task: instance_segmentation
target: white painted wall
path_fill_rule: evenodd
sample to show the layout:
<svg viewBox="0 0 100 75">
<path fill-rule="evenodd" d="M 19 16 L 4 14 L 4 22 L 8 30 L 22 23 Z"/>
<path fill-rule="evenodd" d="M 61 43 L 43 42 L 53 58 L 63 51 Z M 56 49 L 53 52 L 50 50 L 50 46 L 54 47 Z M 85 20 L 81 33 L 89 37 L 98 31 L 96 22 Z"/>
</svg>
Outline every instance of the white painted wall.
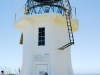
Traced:
<svg viewBox="0 0 100 75">
<path fill-rule="evenodd" d="M 66 50 L 59 50 L 58 48 L 68 43 L 69 41 L 68 32 L 67 28 L 66 21 L 65 17 L 62 16 L 58 14 L 54 13 L 49 13 L 47 14 L 33 15 L 29 16 L 31 15 L 26 15 L 16 23 L 15 23 L 14 27 L 21 31 L 22 33 L 23 31 L 23 38 L 24 36 L 23 45 L 23 59 L 21 71 L 20 75 L 36 75 L 37 70 L 36 72 L 35 68 L 36 70 L 36 65 L 48 65 L 48 75 L 73 75 L 73 72 L 71 62 L 71 51 L 70 47 L 65 49 Z M 45 46 L 38 46 L 38 28 L 41 27 L 45 27 Z M 40 60 L 39 60 L 36 58 L 40 58 Z M 46 54 L 48 55 L 45 55 Z"/>
</svg>

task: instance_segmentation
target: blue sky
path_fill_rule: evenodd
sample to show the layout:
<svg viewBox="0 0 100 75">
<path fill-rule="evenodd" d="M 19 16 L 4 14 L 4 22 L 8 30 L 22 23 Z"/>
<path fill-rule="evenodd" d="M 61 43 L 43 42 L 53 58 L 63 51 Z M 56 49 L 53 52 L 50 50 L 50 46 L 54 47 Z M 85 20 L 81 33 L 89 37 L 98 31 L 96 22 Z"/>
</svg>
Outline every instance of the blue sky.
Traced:
<svg viewBox="0 0 100 75">
<path fill-rule="evenodd" d="M 73 6 L 77 8 L 77 17 L 79 20 L 79 31 L 74 33 L 75 43 L 76 44 L 72 46 L 71 54 L 72 56 L 72 63 L 73 69 L 75 73 L 100 73 L 100 39 L 100 8 L 99 10 L 100 4 L 100 0 L 70 0 L 71 6 Z M 25 4 L 26 0 L 9 0 L 3 1 L 5 0 L 0 0 L 1 1 L 0 4 L 0 67 L 10 67 L 12 69 L 19 69 L 17 68 L 21 67 L 22 59 L 22 45 L 19 44 L 20 34 L 21 34 L 18 30 L 14 29 L 14 25 L 13 27 L 14 21 L 14 16 L 17 11 Z"/>
</svg>

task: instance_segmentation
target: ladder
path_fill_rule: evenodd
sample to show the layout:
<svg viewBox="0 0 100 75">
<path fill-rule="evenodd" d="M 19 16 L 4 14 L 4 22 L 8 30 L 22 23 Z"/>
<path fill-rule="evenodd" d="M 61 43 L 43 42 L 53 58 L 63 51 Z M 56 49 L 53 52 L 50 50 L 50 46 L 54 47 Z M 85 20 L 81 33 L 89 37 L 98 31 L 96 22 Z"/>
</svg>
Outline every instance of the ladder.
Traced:
<svg viewBox="0 0 100 75">
<path fill-rule="evenodd" d="M 71 16 L 71 9 L 72 11 L 69 0 L 65 0 L 66 3 L 67 1 L 67 5 L 65 6 L 67 6 L 67 10 L 65 10 L 65 14 L 67 25 L 69 37 L 69 43 L 68 43 L 63 46 L 57 49 L 63 50 L 68 47 L 74 44 L 74 39 L 72 29 L 71 22 L 71 18 L 70 20 Z"/>
</svg>

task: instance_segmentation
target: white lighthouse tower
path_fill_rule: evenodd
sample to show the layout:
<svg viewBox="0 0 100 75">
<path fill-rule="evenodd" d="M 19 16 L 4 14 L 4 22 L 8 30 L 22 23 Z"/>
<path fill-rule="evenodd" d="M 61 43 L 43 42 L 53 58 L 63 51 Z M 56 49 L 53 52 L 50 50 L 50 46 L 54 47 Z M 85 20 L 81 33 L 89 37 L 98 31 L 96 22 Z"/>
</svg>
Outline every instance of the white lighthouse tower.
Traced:
<svg viewBox="0 0 100 75">
<path fill-rule="evenodd" d="M 22 34 L 20 40 L 20 44 L 24 45 L 23 46 L 23 57 L 21 70 L 20 75 L 71 75 L 75 74 L 73 72 L 71 60 L 71 48 L 70 48 L 74 43 L 73 32 L 78 30 L 78 22 L 77 18 L 73 17 L 72 14 L 72 8 L 71 8 L 69 0 L 27 0 L 25 7 L 24 15 L 19 19 L 15 22 L 14 27 L 20 31 L 21 31 Z M 19 14 L 16 14 L 16 18 L 17 16 Z"/>
</svg>

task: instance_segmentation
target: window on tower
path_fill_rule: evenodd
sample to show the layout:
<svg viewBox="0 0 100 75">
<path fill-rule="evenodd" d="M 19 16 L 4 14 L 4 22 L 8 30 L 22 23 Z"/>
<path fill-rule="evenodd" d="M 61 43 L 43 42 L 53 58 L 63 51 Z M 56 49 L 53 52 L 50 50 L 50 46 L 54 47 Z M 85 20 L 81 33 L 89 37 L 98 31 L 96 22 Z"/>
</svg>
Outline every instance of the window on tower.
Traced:
<svg viewBox="0 0 100 75">
<path fill-rule="evenodd" d="M 38 29 L 38 46 L 44 46 L 45 44 L 45 27 L 42 27 Z"/>
</svg>

